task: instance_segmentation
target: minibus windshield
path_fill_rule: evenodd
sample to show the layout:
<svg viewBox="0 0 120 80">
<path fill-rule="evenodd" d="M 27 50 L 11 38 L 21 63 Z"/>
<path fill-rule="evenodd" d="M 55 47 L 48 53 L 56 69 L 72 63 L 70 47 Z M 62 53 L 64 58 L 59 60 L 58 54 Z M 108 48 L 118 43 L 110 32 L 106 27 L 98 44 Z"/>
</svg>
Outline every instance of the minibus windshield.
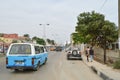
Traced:
<svg viewBox="0 0 120 80">
<path fill-rule="evenodd" d="M 28 44 L 14 44 L 13 46 L 12 44 L 9 54 L 31 54 L 31 46 Z"/>
</svg>

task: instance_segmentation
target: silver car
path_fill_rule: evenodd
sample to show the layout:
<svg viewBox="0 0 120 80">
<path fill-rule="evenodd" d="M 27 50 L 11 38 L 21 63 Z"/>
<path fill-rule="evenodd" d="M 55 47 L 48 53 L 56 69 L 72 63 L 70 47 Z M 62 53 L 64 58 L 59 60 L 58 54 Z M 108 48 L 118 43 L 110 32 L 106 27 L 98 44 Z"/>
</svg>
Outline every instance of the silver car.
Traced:
<svg viewBox="0 0 120 80">
<path fill-rule="evenodd" d="M 74 49 L 70 51 L 67 53 L 67 60 L 74 60 L 72 59 L 78 60 L 82 60 L 81 52 L 80 49 Z"/>
</svg>

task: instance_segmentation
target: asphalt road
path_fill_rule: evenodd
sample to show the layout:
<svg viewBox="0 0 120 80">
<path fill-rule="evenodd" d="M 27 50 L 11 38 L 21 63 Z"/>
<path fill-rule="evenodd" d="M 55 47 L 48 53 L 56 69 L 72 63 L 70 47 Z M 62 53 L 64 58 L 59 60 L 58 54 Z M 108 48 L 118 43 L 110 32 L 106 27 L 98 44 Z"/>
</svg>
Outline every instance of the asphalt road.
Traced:
<svg viewBox="0 0 120 80">
<path fill-rule="evenodd" d="M 41 68 L 37 71 L 28 70 L 24 71 L 20 71 L 16 72 L 13 70 L 6 69 L 5 64 L 5 57 L 1 57 L 0 60 L 0 80 L 103 80 L 98 76 L 86 65 L 85 65 L 83 61 L 77 60 L 66 60 L 65 52 L 50 52 L 49 54 L 49 58 L 46 64 L 40 67 Z"/>
</svg>

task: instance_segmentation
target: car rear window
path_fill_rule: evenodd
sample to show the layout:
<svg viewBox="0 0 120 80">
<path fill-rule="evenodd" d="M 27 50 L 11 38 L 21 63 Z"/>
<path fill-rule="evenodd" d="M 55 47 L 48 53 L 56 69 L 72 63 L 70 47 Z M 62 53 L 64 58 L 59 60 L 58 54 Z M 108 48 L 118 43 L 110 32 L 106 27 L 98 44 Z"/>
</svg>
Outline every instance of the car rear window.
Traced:
<svg viewBox="0 0 120 80">
<path fill-rule="evenodd" d="M 16 44 L 12 45 L 12 46 L 10 50 L 9 54 L 31 54 L 31 46 L 28 44 Z"/>
</svg>

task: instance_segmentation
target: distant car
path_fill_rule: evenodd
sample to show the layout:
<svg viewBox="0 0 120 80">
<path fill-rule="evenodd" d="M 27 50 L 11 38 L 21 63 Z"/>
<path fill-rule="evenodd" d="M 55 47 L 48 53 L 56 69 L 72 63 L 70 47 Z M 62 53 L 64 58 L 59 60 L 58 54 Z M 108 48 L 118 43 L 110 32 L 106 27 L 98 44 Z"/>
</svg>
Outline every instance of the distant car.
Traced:
<svg viewBox="0 0 120 80">
<path fill-rule="evenodd" d="M 62 47 L 61 46 L 57 46 L 55 50 L 58 51 L 62 51 Z"/>
<path fill-rule="evenodd" d="M 67 60 L 75 59 L 76 60 L 82 60 L 82 58 L 81 51 L 78 49 L 74 49 L 68 52 L 67 53 Z"/>
<path fill-rule="evenodd" d="M 50 51 L 55 51 L 55 47 L 50 47 Z"/>
</svg>

